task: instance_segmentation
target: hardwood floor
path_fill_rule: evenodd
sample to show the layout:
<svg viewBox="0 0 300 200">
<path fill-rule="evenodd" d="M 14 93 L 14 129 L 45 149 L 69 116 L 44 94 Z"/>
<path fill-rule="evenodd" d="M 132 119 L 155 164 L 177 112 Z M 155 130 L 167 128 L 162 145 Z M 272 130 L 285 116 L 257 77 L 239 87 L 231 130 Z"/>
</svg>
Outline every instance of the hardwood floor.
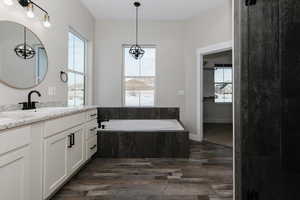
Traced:
<svg viewBox="0 0 300 200">
<path fill-rule="evenodd" d="M 202 143 L 193 143 L 191 145 L 191 159 L 103 159 L 97 158 L 92 161 L 53 197 L 52 200 L 233 200 L 233 184 L 232 149 L 206 142 Z"/>
<path fill-rule="evenodd" d="M 209 142 L 213 142 L 212 143 L 224 145 L 229 147 L 233 147 L 233 125 L 231 124 L 210 123 L 209 123 L 204 123 L 204 139 Z"/>
</svg>

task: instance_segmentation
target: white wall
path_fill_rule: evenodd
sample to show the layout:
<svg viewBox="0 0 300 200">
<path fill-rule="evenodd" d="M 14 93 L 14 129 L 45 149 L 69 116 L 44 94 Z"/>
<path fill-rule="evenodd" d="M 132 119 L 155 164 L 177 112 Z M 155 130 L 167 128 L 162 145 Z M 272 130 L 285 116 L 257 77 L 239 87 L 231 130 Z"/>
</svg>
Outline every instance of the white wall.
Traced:
<svg viewBox="0 0 300 200">
<path fill-rule="evenodd" d="M 181 110 L 181 118 L 192 134 L 196 134 L 197 123 L 196 118 L 196 64 L 197 60 L 196 53 L 197 48 L 202 48 L 207 46 L 232 40 L 232 7 L 231 0 L 224 0 L 224 5 L 210 9 L 191 19 L 176 22 L 166 21 L 142 21 L 140 37 L 141 44 L 151 44 L 157 45 L 157 73 L 158 77 L 157 88 L 157 98 L 158 106 L 180 106 Z M 131 44 L 134 40 L 134 21 L 100 20 L 96 22 L 95 41 L 95 103 L 104 106 L 122 106 L 122 44 Z M 185 90 L 185 96 L 177 96 L 178 90 Z"/>
<path fill-rule="evenodd" d="M 232 103 L 216 103 L 212 100 L 213 101 L 204 101 L 203 106 L 204 115 L 203 119 L 204 123 L 232 123 L 233 119 L 233 110 Z M 208 68 L 214 68 L 215 63 L 216 64 L 232 64 L 232 55 L 231 51 L 227 51 L 225 52 L 204 56 L 204 60 L 206 63 L 205 67 Z M 203 95 L 204 97 L 213 96 L 215 95 L 214 72 L 214 70 L 204 70 L 203 73 Z"/>
<path fill-rule="evenodd" d="M 210 9 L 202 13 L 198 16 L 190 20 L 187 20 L 185 28 L 186 32 L 185 39 L 185 59 L 185 71 L 186 85 L 185 83 L 186 91 L 186 115 L 184 119 L 184 123 L 192 134 L 197 134 L 197 117 L 196 113 L 197 101 L 197 86 L 196 73 L 197 61 L 196 52 L 197 48 L 203 48 L 207 46 L 229 41 L 232 40 L 232 0 L 224 0 L 224 5 L 216 8 Z"/>
<path fill-rule="evenodd" d="M 185 105 L 185 97 L 177 95 L 177 91 L 185 89 L 185 77 L 183 48 L 184 26 L 183 22 L 153 21 L 144 21 L 141 23 L 140 42 L 142 44 L 156 45 L 157 51 L 157 63 L 156 67 L 157 71 L 157 81 L 156 79 L 157 89 L 156 93 L 157 97 L 157 106 L 179 106 L 184 113 Z M 123 67 L 122 58 L 122 44 L 132 44 L 135 40 L 135 25 L 134 21 L 126 21 L 102 20 L 96 22 L 95 45 L 96 45 L 95 52 L 95 102 L 102 106 L 122 106 L 122 71 Z"/>
<path fill-rule="evenodd" d="M 32 30 L 39 37 L 46 48 L 49 60 L 48 73 L 44 82 L 35 88 L 42 93 L 42 98 L 36 100 L 44 102 L 53 101 L 60 101 L 67 102 L 67 85 L 59 80 L 59 72 L 67 67 L 68 59 L 68 35 L 69 27 L 73 28 L 89 41 L 89 63 L 90 69 L 93 64 L 93 51 L 94 25 L 94 19 L 87 9 L 77 0 L 36 0 L 35 2 L 39 4 L 49 12 L 51 19 L 52 27 L 49 29 L 42 27 L 41 20 L 42 16 L 38 16 L 33 19 L 28 19 L 24 13 L 24 9 L 17 5 L 17 1 L 15 0 L 15 6 L 9 7 L 5 6 L 0 0 L 0 20 L 5 20 L 12 21 L 23 24 Z M 29 90 L 18 90 L 10 88 L 0 82 L 0 105 L 11 104 L 16 104 L 19 102 L 26 100 Z M 56 94 L 53 96 L 48 96 L 48 87 L 56 87 Z M 88 73 L 92 74 L 91 69 Z M 34 10 L 38 13 L 38 9 Z"/>
</svg>

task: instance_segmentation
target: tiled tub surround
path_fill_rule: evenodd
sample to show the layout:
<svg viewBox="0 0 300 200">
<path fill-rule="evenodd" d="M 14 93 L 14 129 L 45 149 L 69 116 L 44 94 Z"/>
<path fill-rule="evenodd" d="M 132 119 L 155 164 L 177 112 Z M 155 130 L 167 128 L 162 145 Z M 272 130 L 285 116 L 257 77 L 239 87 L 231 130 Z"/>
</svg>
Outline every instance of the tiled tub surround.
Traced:
<svg viewBox="0 0 300 200">
<path fill-rule="evenodd" d="M 179 108 L 165 108 L 161 107 L 147 108 L 124 107 L 110 107 L 112 108 L 106 107 L 102 108 L 98 108 L 98 113 L 99 118 L 106 119 L 175 119 L 180 120 L 180 114 L 179 116 L 180 111 Z"/>
<path fill-rule="evenodd" d="M 98 150 L 98 156 L 105 158 L 188 158 L 190 153 L 189 144 L 189 135 L 188 131 L 105 131 L 101 132 L 98 137 L 98 143 L 100 144 Z"/>
<path fill-rule="evenodd" d="M 153 123 L 157 120 L 157 123 L 162 122 L 167 119 L 178 120 L 179 124 L 179 108 L 98 108 L 98 115 L 100 120 L 106 119 L 116 121 L 127 121 L 128 125 L 129 126 L 133 126 L 133 124 L 128 122 L 128 120 L 134 120 L 133 123 L 144 123 L 145 125 L 149 124 L 153 124 L 153 128 L 147 127 L 137 128 L 135 131 L 133 127 L 127 127 L 122 130 L 116 126 L 114 130 L 107 130 L 99 131 L 98 140 L 99 146 L 97 155 L 100 157 L 109 158 L 188 158 L 190 153 L 189 148 L 189 132 L 182 127 L 178 128 L 174 127 L 173 129 L 166 130 L 162 127 L 160 131 Z"/>
</svg>

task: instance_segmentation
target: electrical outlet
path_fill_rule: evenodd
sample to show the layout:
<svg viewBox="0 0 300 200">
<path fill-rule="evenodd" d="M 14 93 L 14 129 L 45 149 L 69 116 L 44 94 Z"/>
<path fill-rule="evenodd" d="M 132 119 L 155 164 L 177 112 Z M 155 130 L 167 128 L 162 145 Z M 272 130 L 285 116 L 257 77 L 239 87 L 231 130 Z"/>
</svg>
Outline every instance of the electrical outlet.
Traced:
<svg viewBox="0 0 300 200">
<path fill-rule="evenodd" d="M 48 95 L 51 96 L 55 96 L 56 94 L 56 87 L 48 87 Z"/>
</svg>

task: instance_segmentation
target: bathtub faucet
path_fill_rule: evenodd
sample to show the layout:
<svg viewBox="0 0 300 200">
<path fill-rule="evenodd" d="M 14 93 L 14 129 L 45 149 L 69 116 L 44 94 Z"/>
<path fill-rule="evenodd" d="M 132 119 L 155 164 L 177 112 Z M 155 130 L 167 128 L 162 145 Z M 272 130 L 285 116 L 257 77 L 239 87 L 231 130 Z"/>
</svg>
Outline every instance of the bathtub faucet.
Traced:
<svg viewBox="0 0 300 200">
<path fill-rule="evenodd" d="M 109 122 L 109 119 L 100 118 L 99 121 L 99 126 L 101 129 L 105 129 L 105 125 L 102 125 L 103 122 Z"/>
</svg>

